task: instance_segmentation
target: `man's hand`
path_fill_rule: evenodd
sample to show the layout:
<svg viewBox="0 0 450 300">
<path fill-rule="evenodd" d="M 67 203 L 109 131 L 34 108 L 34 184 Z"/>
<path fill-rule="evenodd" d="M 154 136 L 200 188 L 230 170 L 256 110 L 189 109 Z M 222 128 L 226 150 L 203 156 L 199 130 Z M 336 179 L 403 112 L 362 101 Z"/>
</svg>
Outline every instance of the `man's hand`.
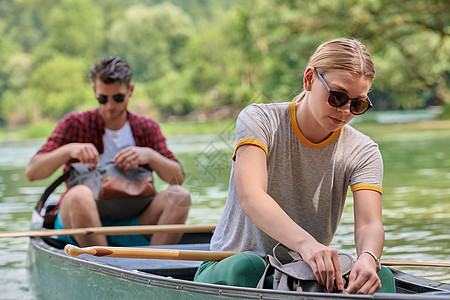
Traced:
<svg viewBox="0 0 450 300">
<path fill-rule="evenodd" d="M 372 294 L 380 290 L 381 286 L 381 282 L 376 272 L 376 264 L 373 258 L 369 254 L 364 254 L 359 257 L 352 269 L 349 279 L 349 284 L 346 290 L 349 294 Z"/>
<path fill-rule="evenodd" d="M 99 154 L 96 148 L 93 144 L 89 143 L 72 143 L 71 145 L 70 154 L 71 158 L 77 159 L 81 162 L 83 163 L 92 164 L 95 166 L 99 163 Z"/>
<path fill-rule="evenodd" d="M 26 176 L 29 181 L 37 180 L 46 178 L 49 176 L 61 166 L 66 163 L 71 159 L 76 159 L 83 163 L 91 164 L 95 166 L 99 163 L 99 155 L 98 151 L 92 143 L 68 143 L 50 152 L 44 153 L 40 153 L 33 157 L 26 169 Z"/>
<path fill-rule="evenodd" d="M 126 173 L 133 168 L 140 165 L 144 165 L 148 163 L 151 149 L 147 148 L 139 147 L 135 146 L 131 146 L 120 150 L 116 155 L 113 160 L 114 164 L 120 168 Z"/>
</svg>

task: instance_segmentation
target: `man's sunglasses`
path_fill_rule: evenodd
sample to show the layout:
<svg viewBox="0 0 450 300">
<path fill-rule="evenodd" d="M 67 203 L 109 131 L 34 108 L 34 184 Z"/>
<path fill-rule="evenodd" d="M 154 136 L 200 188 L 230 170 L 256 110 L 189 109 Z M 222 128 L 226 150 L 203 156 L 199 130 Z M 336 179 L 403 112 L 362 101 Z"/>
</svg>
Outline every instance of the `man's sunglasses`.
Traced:
<svg viewBox="0 0 450 300">
<path fill-rule="evenodd" d="M 125 99 L 126 95 L 124 94 L 116 94 L 111 96 L 114 101 L 118 103 L 122 103 Z M 108 101 L 109 96 L 105 95 L 100 95 L 96 97 L 96 98 L 100 104 L 106 104 Z"/>
<path fill-rule="evenodd" d="M 364 113 L 369 109 L 373 107 L 371 100 L 367 96 L 367 99 L 350 99 L 347 94 L 343 93 L 343 92 L 331 90 L 319 72 L 315 69 L 316 74 L 317 74 L 319 79 L 324 85 L 329 93 L 328 102 L 332 107 L 341 107 L 345 105 L 349 101 L 351 101 L 350 108 L 350 112 L 355 115 L 360 115 Z"/>
</svg>

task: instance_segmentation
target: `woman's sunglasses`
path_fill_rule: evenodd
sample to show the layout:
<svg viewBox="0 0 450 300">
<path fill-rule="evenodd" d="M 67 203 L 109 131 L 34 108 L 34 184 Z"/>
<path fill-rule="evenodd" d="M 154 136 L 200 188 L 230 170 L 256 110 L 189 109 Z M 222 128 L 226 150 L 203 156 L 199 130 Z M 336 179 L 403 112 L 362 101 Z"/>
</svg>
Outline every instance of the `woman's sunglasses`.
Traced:
<svg viewBox="0 0 450 300">
<path fill-rule="evenodd" d="M 373 107 L 371 100 L 367 96 L 367 99 L 350 99 L 347 94 L 337 91 L 331 90 L 319 72 L 315 69 L 316 74 L 317 74 L 319 79 L 324 85 L 329 93 L 328 102 L 332 107 L 341 107 L 345 105 L 349 101 L 351 101 L 350 108 L 350 112 L 355 115 L 360 115 L 364 113 L 369 109 Z"/>
<path fill-rule="evenodd" d="M 118 103 L 122 103 L 125 99 L 126 95 L 124 94 L 116 94 L 111 96 L 114 101 Z M 100 104 L 106 104 L 108 101 L 108 97 L 110 96 L 104 95 L 100 95 L 96 97 L 96 98 Z"/>
</svg>

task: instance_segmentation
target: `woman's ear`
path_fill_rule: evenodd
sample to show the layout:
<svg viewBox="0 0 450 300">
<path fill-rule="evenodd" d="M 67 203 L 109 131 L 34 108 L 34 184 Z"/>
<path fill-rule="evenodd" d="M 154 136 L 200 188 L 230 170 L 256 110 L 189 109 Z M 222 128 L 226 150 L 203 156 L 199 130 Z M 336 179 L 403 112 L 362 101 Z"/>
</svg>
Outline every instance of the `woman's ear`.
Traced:
<svg viewBox="0 0 450 300">
<path fill-rule="evenodd" d="M 311 91 L 312 86 L 312 82 L 314 75 L 314 67 L 309 66 L 305 71 L 304 73 L 303 82 L 304 90 L 309 91 Z"/>
</svg>

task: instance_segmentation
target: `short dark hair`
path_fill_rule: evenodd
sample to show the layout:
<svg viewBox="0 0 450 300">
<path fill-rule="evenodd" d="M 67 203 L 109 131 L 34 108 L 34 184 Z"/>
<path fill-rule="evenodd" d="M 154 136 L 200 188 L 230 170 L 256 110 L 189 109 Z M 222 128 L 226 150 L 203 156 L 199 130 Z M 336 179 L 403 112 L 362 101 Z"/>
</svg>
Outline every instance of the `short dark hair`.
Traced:
<svg viewBox="0 0 450 300">
<path fill-rule="evenodd" d="M 109 57 L 101 60 L 96 64 L 91 67 L 90 77 L 95 84 L 95 79 L 99 79 L 106 84 L 117 84 L 121 85 L 124 84 L 129 88 L 132 77 L 132 73 L 130 68 L 128 64 L 123 60 L 119 57 Z"/>
</svg>

